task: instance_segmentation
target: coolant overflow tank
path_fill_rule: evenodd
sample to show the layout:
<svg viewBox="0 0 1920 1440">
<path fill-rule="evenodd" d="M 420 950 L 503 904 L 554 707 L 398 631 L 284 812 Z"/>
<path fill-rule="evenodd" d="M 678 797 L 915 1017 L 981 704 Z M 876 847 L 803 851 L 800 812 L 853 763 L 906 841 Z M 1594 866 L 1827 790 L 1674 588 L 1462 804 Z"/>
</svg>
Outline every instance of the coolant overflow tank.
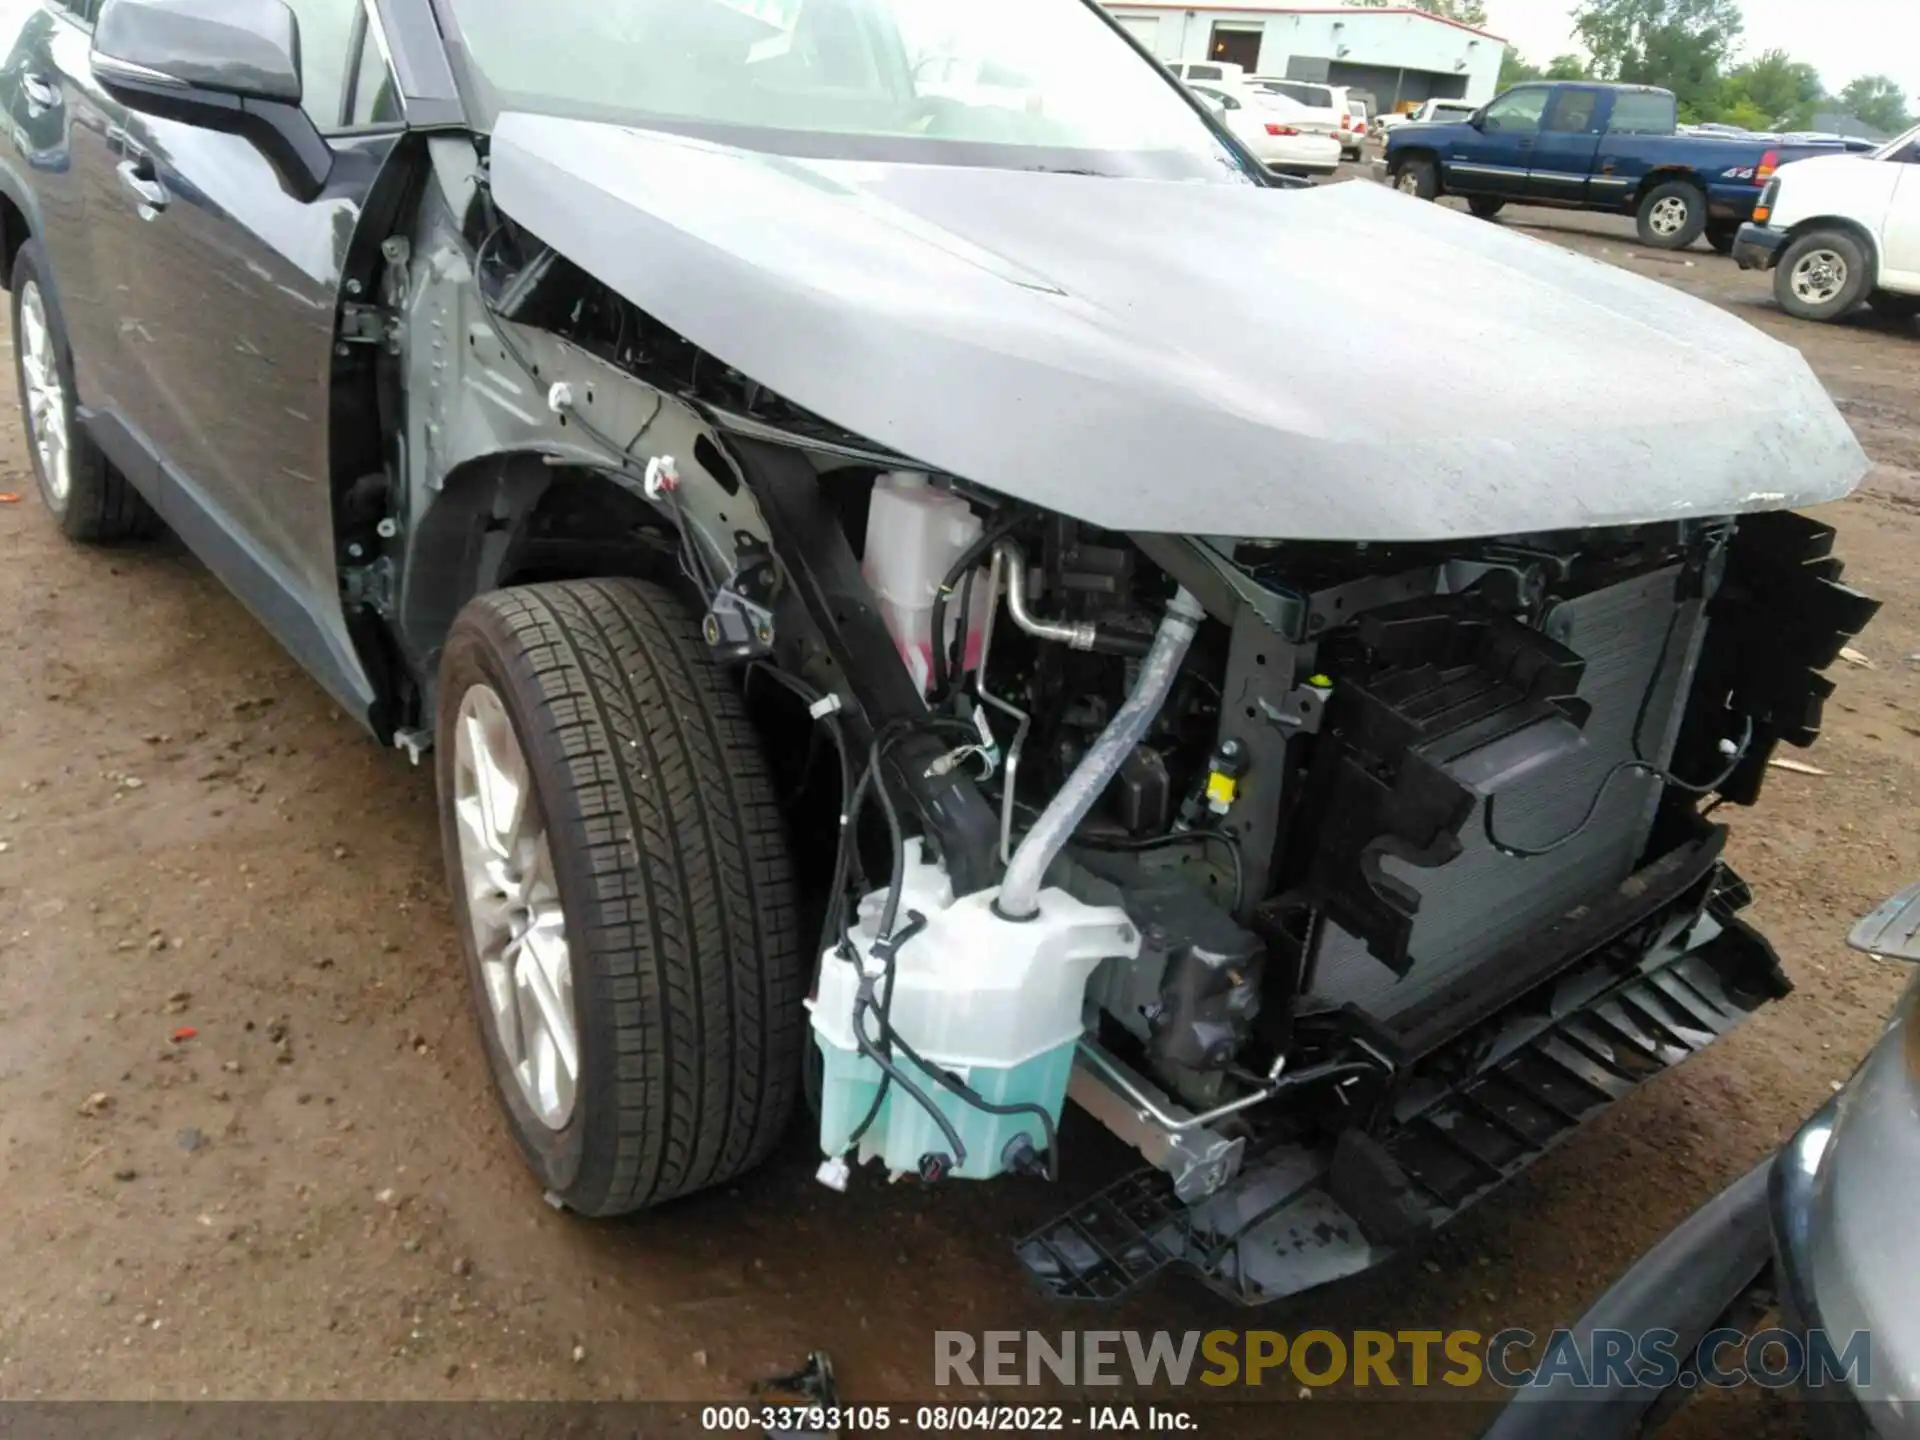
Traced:
<svg viewBox="0 0 1920 1440">
<path fill-rule="evenodd" d="M 1038 913 L 1021 923 L 996 915 L 992 889 L 954 900 L 946 872 L 910 839 L 896 933 L 906 935 L 910 914 L 925 917 L 894 953 L 890 1029 L 924 1061 L 954 1076 L 990 1105 L 1037 1105 L 1058 1122 L 1083 1025 L 1083 1001 L 1088 978 L 1102 959 L 1137 956 L 1141 938 L 1123 910 L 1088 905 L 1055 888 L 1040 891 Z M 827 1157 L 843 1156 L 879 1094 L 884 1072 L 855 1036 L 856 1010 L 870 1048 L 886 1050 L 878 1008 L 887 1000 L 886 966 L 877 926 L 885 896 L 873 893 L 860 902 L 851 938 L 856 958 L 846 959 L 832 946 L 823 956 L 817 993 L 811 1004 L 814 1037 L 823 1059 L 820 1148 Z M 1001 1174 L 1012 1159 L 1044 1150 L 1045 1130 L 1032 1112 L 993 1115 L 942 1085 L 896 1047 L 891 1059 L 953 1126 L 966 1152 L 957 1164 L 951 1141 L 924 1105 L 899 1085 L 891 1085 L 858 1145 L 858 1159 L 880 1158 L 891 1171 L 917 1172 L 928 1157 L 942 1158 L 941 1172 L 980 1180 Z M 871 1001 L 861 1002 L 863 980 Z"/>
</svg>

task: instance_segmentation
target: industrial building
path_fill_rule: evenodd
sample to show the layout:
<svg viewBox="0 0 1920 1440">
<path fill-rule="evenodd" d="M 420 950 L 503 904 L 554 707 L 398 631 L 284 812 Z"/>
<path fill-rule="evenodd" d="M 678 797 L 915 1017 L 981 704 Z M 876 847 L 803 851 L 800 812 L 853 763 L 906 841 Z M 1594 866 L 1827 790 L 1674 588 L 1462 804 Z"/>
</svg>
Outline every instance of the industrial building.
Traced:
<svg viewBox="0 0 1920 1440">
<path fill-rule="evenodd" d="M 1371 97 L 1380 111 L 1405 110 L 1429 98 L 1456 99 L 1479 105 L 1495 97 L 1507 43 L 1487 32 L 1413 8 L 1286 8 L 1246 1 L 1224 0 L 1192 8 L 1119 0 L 1103 0 L 1106 9 L 1163 62 L 1221 60 L 1251 72 L 1347 86 Z"/>
</svg>

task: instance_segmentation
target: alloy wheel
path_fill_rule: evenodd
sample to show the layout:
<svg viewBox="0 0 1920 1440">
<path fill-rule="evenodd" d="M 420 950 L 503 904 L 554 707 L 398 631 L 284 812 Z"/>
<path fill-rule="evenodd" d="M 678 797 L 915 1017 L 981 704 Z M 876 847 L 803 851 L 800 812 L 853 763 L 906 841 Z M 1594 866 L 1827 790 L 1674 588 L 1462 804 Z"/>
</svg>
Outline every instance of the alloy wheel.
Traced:
<svg viewBox="0 0 1920 1440">
<path fill-rule="evenodd" d="M 37 281 L 28 280 L 22 290 L 20 301 L 20 353 L 27 406 L 27 426 L 51 497 L 56 505 L 63 505 L 70 491 L 69 404 L 61 377 L 43 294 Z"/>
<path fill-rule="evenodd" d="M 575 1011 L 569 943 L 547 831 L 534 800 L 529 765 L 500 696 L 487 685 L 474 685 L 462 698 L 456 722 L 454 805 L 464 890 L 487 1001 L 487 1019 L 529 1109 L 550 1130 L 564 1129 L 573 1112 L 580 1071 L 579 1030 Z"/>
</svg>

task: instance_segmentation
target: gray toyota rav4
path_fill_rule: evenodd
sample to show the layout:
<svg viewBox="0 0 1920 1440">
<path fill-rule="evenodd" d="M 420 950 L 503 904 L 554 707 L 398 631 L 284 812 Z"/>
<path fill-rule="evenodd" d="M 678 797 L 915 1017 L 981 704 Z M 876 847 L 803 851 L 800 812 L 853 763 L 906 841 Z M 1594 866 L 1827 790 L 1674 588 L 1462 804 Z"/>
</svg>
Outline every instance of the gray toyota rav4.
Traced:
<svg viewBox="0 0 1920 1440">
<path fill-rule="evenodd" d="M 1366 1268 L 1445 1222 L 1619 1098 L 1790 988 L 1725 859 L 1716 805 L 1753 803 L 1776 745 L 1814 742 L 1835 656 L 1876 607 L 1843 583 L 1828 529 L 1793 509 L 1849 493 L 1865 459 L 1799 355 L 1688 295 L 1366 184 L 1282 189 L 1095 4 L 1065 0 L 0 0 L 0 218 L 24 410 L 46 507 L 75 541 L 116 542 L 170 527 L 371 734 L 435 765 L 451 889 L 481 1031 L 506 1119 L 550 1199 L 586 1216 L 633 1211 L 730 1179 L 767 1157 L 805 1097 L 827 1186 L 1055 1179 L 1067 1099 L 1140 1151 L 1142 1166 L 1019 1242 L 1021 1259 L 1060 1296 L 1111 1295 L 1180 1263 L 1237 1300 L 1268 1300 Z M 1388 356 L 1428 349 L 1453 359 L 1377 404 L 1364 381 Z"/>
</svg>

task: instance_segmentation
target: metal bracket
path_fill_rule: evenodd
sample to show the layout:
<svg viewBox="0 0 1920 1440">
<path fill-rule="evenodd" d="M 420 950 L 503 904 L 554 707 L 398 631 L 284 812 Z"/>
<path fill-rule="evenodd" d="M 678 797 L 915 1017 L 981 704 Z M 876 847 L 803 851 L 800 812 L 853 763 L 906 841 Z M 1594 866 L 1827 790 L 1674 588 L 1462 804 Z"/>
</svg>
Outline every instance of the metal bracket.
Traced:
<svg viewBox="0 0 1920 1440">
<path fill-rule="evenodd" d="M 1192 1205 L 1215 1193 L 1238 1175 L 1245 1155 L 1245 1137 L 1226 1138 L 1200 1122 L 1209 1117 L 1195 1117 L 1093 1043 L 1082 1040 L 1069 1081 L 1068 1096 L 1170 1177 L 1179 1200 Z"/>
<path fill-rule="evenodd" d="M 341 316 L 338 337 L 342 342 L 362 344 L 385 344 L 388 338 L 388 318 L 385 312 L 376 306 L 357 302 L 345 302 L 341 307 Z"/>
<path fill-rule="evenodd" d="M 416 728 L 397 730 L 393 738 L 394 747 L 405 753 L 413 767 L 418 767 L 434 746 L 434 734 L 430 729 Z"/>
<path fill-rule="evenodd" d="M 739 662 L 770 655 L 775 633 L 771 606 L 777 577 L 770 552 L 764 544 L 744 535 L 737 540 L 737 567 L 711 599 L 709 611 L 703 621 L 703 635 L 709 645 L 725 658 Z"/>
<path fill-rule="evenodd" d="M 1299 685 L 1281 697 L 1278 704 L 1264 696 L 1256 697 L 1255 704 L 1264 719 L 1287 735 L 1314 734 L 1319 732 L 1324 716 L 1326 701 L 1331 692 L 1330 686 Z"/>
<path fill-rule="evenodd" d="M 393 602 L 394 569 L 390 560 L 383 557 L 368 564 L 342 569 L 340 573 L 342 599 L 349 607 L 358 606 L 369 607 L 382 614 L 390 614 Z"/>
</svg>

